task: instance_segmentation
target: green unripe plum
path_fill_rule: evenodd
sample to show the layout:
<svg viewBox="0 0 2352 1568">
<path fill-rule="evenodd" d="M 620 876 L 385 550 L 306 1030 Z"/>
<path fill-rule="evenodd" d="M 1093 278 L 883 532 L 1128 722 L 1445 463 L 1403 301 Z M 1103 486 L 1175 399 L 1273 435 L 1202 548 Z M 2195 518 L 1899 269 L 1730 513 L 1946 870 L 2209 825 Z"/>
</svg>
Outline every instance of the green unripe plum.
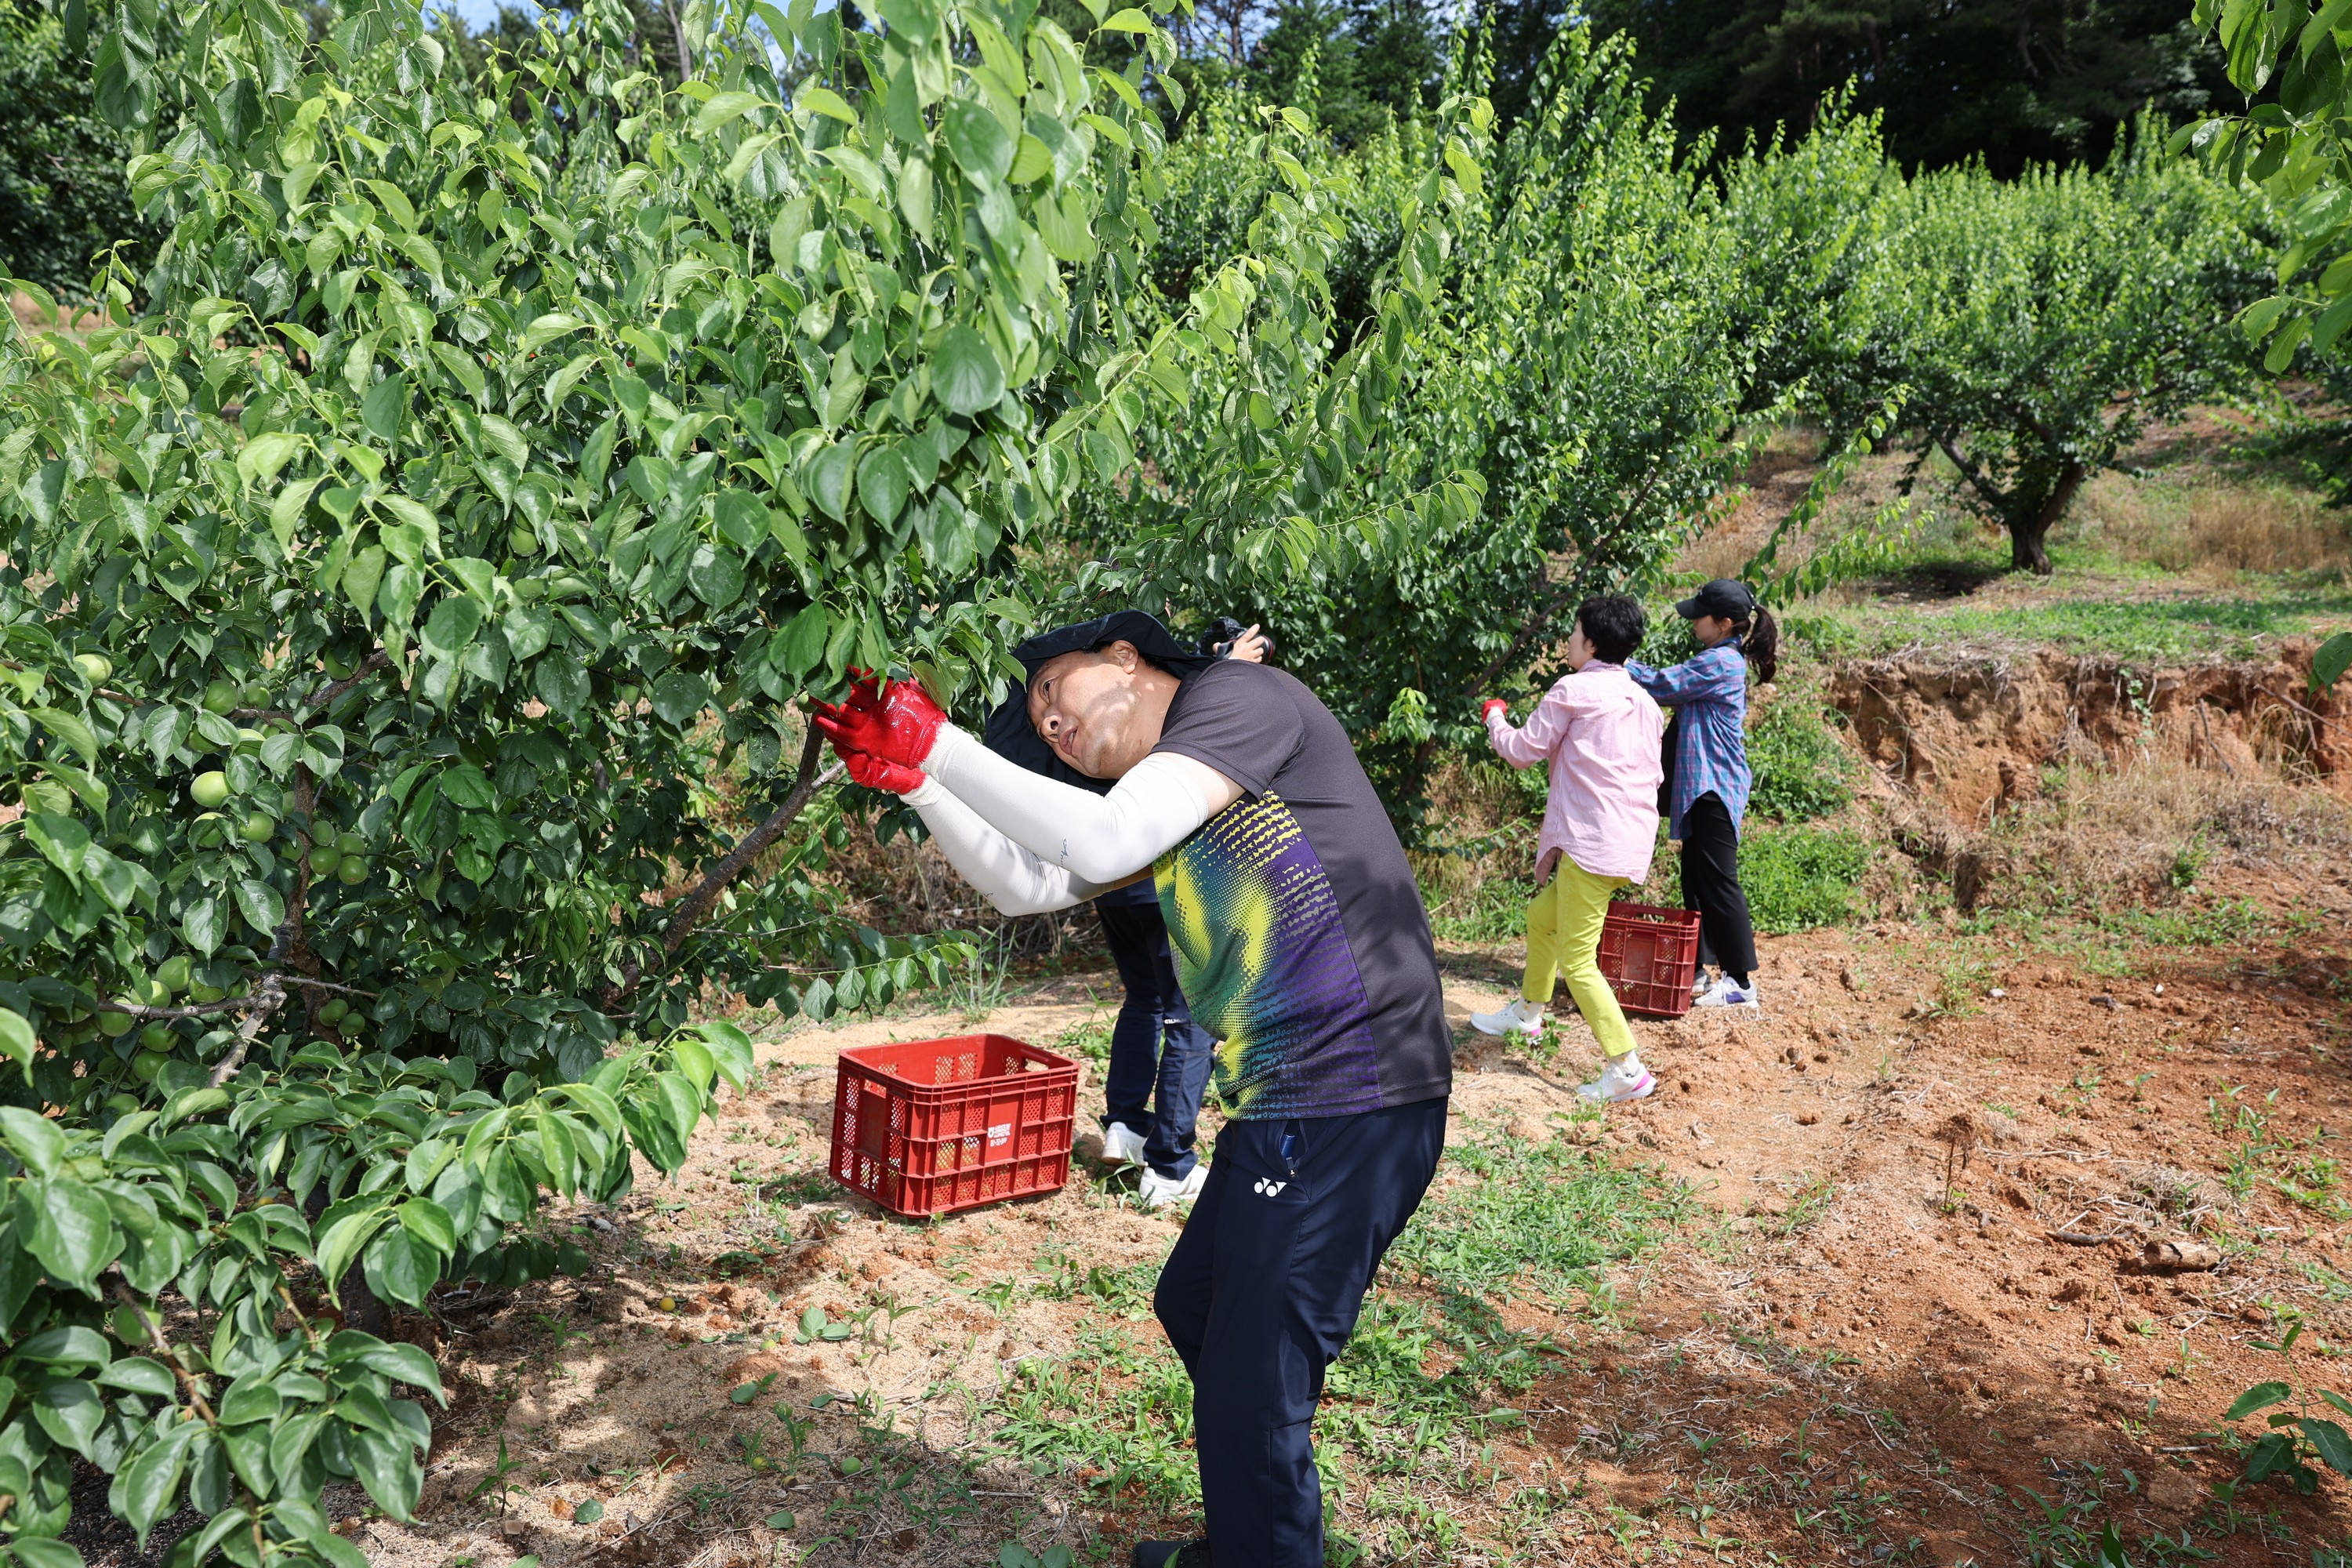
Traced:
<svg viewBox="0 0 2352 1568">
<path fill-rule="evenodd" d="M 202 984 L 194 984 L 189 990 L 189 995 L 192 1002 L 202 1004 L 209 1004 L 223 1000 L 226 994 L 222 988 Z"/>
<path fill-rule="evenodd" d="M 320 1007 L 317 1016 L 320 1022 L 331 1026 L 342 1020 L 351 1011 L 349 1004 L 339 997 L 327 1002 Z"/>
<path fill-rule="evenodd" d="M 362 857 L 346 855 L 341 860 L 337 874 L 341 882 L 348 886 L 355 886 L 364 881 L 370 874 L 369 862 Z"/>
<path fill-rule="evenodd" d="M 271 700 L 271 694 L 266 683 L 257 680 L 244 686 L 243 695 L 247 706 L 257 708 L 268 707 Z"/>
<path fill-rule="evenodd" d="M 146 1050 L 159 1052 L 168 1051 L 173 1044 L 174 1035 L 169 1026 L 159 1022 L 151 1024 L 142 1030 L 140 1036 L 141 1046 Z"/>
<path fill-rule="evenodd" d="M 313 875 L 320 877 L 331 875 L 338 869 L 344 857 L 337 846 L 331 843 L 322 843 L 313 847 L 310 852 L 310 863 Z"/>
<path fill-rule="evenodd" d="M 275 834 L 277 824 L 267 813 L 257 811 L 247 815 L 241 826 L 241 835 L 246 842 L 256 844 L 267 842 Z"/>
<path fill-rule="evenodd" d="M 625 683 L 618 688 L 617 696 L 619 700 L 623 705 L 634 706 L 639 696 L 639 689 L 635 683 Z"/>
<path fill-rule="evenodd" d="M 188 991 L 191 983 L 192 966 L 190 958 L 183 953 L 167 960 L 157 969 L 155 978 L 168 994 L 175 994 Z"/>
<path fill-rule="evenodd" d="M 119 1092 L 109 1097 L 105 1102 L 106 1109 L 118 1116 L 127 1115 L 141 1109 L 139 1100 L 131 1095 Z"/>
<path fill-rule="evenodd" d="M 74 656 L 73 662 L 88 681 L 94 685 L 103 682 L 110 677 L 114 668 L 110 659 L 95 653 L 81 653 Z"/>
<path fill-rule="evenodd" d="M 147 976 L 135 983 L 131 989 L 132 997 L 141 1005 L 150 1006 L 162 1006 L 170 1004 L 171 993 L 157 976 Z"/>
<path fill-rule="evenodd" d="M 248 728 L 241 727 L 236 731 L 241 743 L 257 744 L 266 739 L 261 731 Z"/>
<path fill-rule="evenodd" d="M 342 855 L 347 858 L 364 854 L 368 847 L 366 839 L 357 832 L 344 831 L 338 836 L 337 844 Z"/>
<path fill-rule="evenodd" d="M 229 798 L 230 789 L 225 773 L 219 770 L 210 770 L 198 775 L 191 785 L 190 794 L 195 804 L 209 810 L 219 807 Z"/>
<path fill-rule="evenodd" d="M 142 1082 L 152 1084 L 170 1058 L 164 1053 L 143 1051 L 133 1058 L 131 1066 L 132 1074 Z"/>
<path fill-rule="evenodd" d="M 322 654 L 322 665 L 331 679 L 338 681 L 348 679 L 356 666 L 331 650 Z"/>
<path fill-rule="evenodd" d="M 238 706 L 238 689 L 233 681 L 224 679 L 211 681 L 206 686 L 202 700 L 203 708 L 216 715 L 226 714 Z"/>
<path fill-rule="evenodd" d="M 528 528 L 518 525 L 510 528 L 508 541 L 510 552 L 516 556 L 528 558 L 536 554 L 540 547 L 536 535 Z"/>
<path fill-rule="evenodd" d="M 129 1015 L 118 1012 L 108 1011 L 98 1014 L 99 1031 L 108 1038 L 119 1038 L 130 1033 L 136 1021 Z"/>
</svg>

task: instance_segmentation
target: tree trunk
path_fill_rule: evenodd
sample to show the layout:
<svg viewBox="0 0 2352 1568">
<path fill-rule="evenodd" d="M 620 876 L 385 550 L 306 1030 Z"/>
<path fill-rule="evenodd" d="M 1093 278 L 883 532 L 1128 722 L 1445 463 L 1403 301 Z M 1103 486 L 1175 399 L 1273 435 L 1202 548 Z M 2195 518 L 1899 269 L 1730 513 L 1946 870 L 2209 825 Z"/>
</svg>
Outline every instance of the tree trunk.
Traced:
<svg viewBox="0 0 2352 1568">
<path fill-rule="evenodd" d="M 2052 491 L 2031 515 L 2014 520 L 2011 525 L 2013 570 L 2030 570 L 2038 575 L 2050 576 L 2054 569 L 2044 546 L 2048 532 L 2061 520 L 2089 474 L 2087 467 L 2079 461 L 2068 461 Z"/>
</svg>

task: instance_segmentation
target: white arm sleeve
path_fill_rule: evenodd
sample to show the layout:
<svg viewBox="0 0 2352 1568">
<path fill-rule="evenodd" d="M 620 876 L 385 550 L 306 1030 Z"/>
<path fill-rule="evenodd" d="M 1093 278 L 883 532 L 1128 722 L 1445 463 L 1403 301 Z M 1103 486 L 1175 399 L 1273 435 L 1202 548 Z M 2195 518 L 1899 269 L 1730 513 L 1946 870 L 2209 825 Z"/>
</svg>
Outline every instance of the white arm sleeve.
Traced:
<svg viewBox="0 0 2352 1568">
<path fill-rule="evenodd" d="M 916 809 L 950 864 L 1001 912 L 1012 915 L 1038 913 L 1069 907 L 1098 895 L 1105 888 L 1078 880 L 1065 868 L 1045 865 L 1038 858 L 995 829 L 935 780 L 928 777 L 923 784 L 901 798 Z"/>
<path fill-rule="evenodd" d="M 1104 796 L 1044 777 L 995 754 L 975 738 L 951 726 L 943 726 L 923 769 L 984 821 L 1041 861 L 1098 888 L 1118 884 L 1149 866 L 1205 821 L 1209 804 L 1183 758 L 1160 753 L 1145 757 Z"/>
</svg>

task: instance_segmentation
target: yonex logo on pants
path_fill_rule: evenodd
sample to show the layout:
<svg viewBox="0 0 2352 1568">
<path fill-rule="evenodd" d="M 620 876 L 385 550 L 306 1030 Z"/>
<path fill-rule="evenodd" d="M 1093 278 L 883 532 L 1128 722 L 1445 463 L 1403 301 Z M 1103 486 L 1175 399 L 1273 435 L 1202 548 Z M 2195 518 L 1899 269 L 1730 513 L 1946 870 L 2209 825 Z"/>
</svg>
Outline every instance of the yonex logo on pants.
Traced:
<svg viewBox="0 0 2352 1568">
<path fill-rule="evenodd" d="M 1288 1184 L 1261 1179 L 1255 1183 L 1254 1189 L 1256 1193 L 1269 1196 L 1278 1195 Z"/>
</svg>

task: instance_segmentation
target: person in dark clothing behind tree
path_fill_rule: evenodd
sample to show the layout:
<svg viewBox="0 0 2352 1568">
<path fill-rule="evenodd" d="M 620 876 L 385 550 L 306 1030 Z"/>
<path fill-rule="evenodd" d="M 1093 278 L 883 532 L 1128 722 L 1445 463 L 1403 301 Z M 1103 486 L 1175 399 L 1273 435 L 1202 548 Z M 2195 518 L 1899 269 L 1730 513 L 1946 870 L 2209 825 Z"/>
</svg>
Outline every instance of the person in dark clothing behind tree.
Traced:
<svg viewBox="0 0 2352 1568">
<path fill-rule="evenodd" d="M 1323 1515 L 1310 1427 L 1328 1368 L 1349 1338 L 1378 1262 L 1420 1204 L 1444 1147 L 1452 1045 L 1429 923 L 1402 847 L 1340 724 L 1306 686 L 1280 669 L 1227 660 L 1202 665 L 1149 616 L 1124 611 L 1024 644 L 1031 724 L 1080 773 L 1118 782 L 1102 796 L 1023 771 L 951 725 L 918 685 L 895 681 L 816 715 L 856 780 L 904 796 L 957 869 L 1006 913 L 1064 908 L 1148 873 L 1154 876 L 1184 993 L 1218 1045 L 1212 1079 L 1228 1116 L 1203 1189 L 1160 1275 L 1154 1307 L 1194 1386 L 1195 1440 L 1208 1529 L 1205 1539 L 1139 1542 L 1133 1568 L 1322 1568 Z"/>
<path fill-rule="evenodd" d="M 1148 879 L 1098 896 L 1094 907 L 1123 988 L 1105 1073 L 1104 1160 L 1145 1167 L 1136 1195 L 1145 1208 L 1195 1199 L 1207 1178 L 1194 1148 L 1197 1118 L 1209 1074 L 1213 1040 L 1193 1019 L 1179 982 L 1156 888 Z M 1025 682 L 1015 687 L 990 717 L 983 736 L 989 749 L 1034 773 L 1098 794 L 1108 794 L 1112 783 L 1087 777 L 1061 760 L 1030 725 Z M 1202 662 L 1219 657 L 1262 663 L 1271 645 L 1259 629 L 1221 616 L 1197 649 Z"/>
<path fill-rule="evenodd" d="M 1693 1005 L 1760 1008 L 1753 928 L 1737 863 L 1739 834 L 1752 780 L 1743 742 L 1748 678 L 1769 684 L 1777 669 L 1778 626 L 1745 584 L 1718 578 L 1675 605 L 1704 650 L 1693 658 L 1663 670 L 1628 659 L 1625 673 L 1661 707 L 1675 710 L 1675 718 L 1666 736 L 1670 837 L 1680 842 L 1685 906 L 1702 917 Z M 1713 985 L 1704 984 L 1704 967 L 1712 961 L 1721 972 Z"/>
</svg>

